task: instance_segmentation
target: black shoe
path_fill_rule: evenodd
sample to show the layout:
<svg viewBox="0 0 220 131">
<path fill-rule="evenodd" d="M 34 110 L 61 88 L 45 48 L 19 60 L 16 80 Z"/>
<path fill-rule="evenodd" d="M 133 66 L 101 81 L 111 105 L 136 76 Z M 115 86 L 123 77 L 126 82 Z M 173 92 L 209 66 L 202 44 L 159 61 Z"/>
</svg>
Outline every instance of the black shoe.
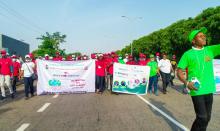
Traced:
<svg viewBox="0 0 220 131">
<path fill-rule="evenodd" d="M 13 94 L 12 92 L 11 97 L 13 100 L 15 96 L 14 97 L 14 93 Z"/>
<path fill-rule="evenodd" d="M 163 94 L 166 94 L 166 91 L 163 91 Z"/>
<path fill-rule="evenodd" d="M 25 100 L 28 100 L 29 98 L 30 97 L 25 97 Z"/>
<path fill-rule="evenodd" d="M 2 100 L 6 99 L 7 98 L 2 96 L 1 99 Z"/>
<path fill-rule="evenodd" d="M 31 97 L 34 97 L 34 94 L 31 94 Z"/>
</svg>

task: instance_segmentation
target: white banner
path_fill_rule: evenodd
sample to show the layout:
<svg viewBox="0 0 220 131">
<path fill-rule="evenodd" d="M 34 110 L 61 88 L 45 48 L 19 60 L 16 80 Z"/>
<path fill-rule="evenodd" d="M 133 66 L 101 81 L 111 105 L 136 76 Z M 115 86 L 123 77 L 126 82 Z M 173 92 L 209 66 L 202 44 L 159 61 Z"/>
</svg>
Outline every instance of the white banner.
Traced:
<svg viewBox="0 0 220 131">
<path fill-rule="evenodd" d="M 38 95 L 52 93 L 66 93 L 85 92 L 95 92 L 95 61 L 93 60 L 79 61 L 53 61 L 37 60 L 38 84 L 37 82 L 37 93 Z"/>
<path fill-rule="evenodd" d="M 216 85 L 216 93 L 219 94 L 220 94 L 220 59 L 216 59 L 213 61 L 214 69 L 214 73 Z"/>
<path fill-rule="evenodd" d="M 147 89 L 149 81 L 150 69 L 150 67 L 148 66 L 130 65 L 121 64 L 117 63 L 114 63 L 114 67 L 113 82 L 113 86 L 112 91 L 115 92 L 125 93 L 132 94 L 136 94 L 143 95 L 147 93 Z"/>
</svg>

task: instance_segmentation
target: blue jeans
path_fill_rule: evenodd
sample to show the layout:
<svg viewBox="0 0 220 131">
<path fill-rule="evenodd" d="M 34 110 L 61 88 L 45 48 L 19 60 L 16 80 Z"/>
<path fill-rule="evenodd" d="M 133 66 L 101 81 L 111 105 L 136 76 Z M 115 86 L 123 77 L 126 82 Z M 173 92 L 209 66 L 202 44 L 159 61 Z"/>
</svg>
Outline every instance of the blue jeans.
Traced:
<svg viewBox="0 0 220 131">
<path fill-rule="evenodd" d="M 103 92 L 105 89 L 105 76 L 97 76 L 96 74 L 96 82 L 95 80 L 96 86 L 96 90 L 99 89 L 99 92 Z"/>
<path fill-rule="evenodd" d="M 157 93 L 158 85 L 158 76 L 156 75 L 151 77 L 150 76 L 149 82 L 148 91 L 151 92 L 152 92 L 152 86 L 154 86 L 154 93 Z"/>
<path fill-rule="evenodd" d="M 29 97 L 29 93 L 30 91 L 31 95 L 34 95 L 34 92 L 33 81 L 32 77 L 24 77 L 25 93 L 25 96 L 28 97 Z"/>
</svg>

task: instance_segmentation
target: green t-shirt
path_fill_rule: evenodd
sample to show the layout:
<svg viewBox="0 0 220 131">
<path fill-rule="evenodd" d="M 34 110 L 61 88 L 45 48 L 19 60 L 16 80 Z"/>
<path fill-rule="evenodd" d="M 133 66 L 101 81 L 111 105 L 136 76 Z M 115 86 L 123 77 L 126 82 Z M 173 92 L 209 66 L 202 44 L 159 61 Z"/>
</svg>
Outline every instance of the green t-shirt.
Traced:
<svg viewBox="0 0 220 131">
<path fill-rule="evenodd" d="M 121 64 L 125 64 L 124 60 L 123 59 L 119 59 L 118 62 Z"/>
<path fill-rule="evenodd" d="M 210 46 L 207 46 L 200 50 L 195 48 L 193 48 L 184 53 L 182 57 L 179 62 L 178 67 L 182 69 L 184 69 L 188 68 L 188 78 L 189 82 L 192 78 L 192 77 L 196 77 L 199 81 L 200 82 L 200 86 L 198 90 L 196 91 L 192 90 L 191 92 L 190 90 L 190 95 L 193 96 L 202 95 L 206 94 L 213 93 L 216 91 L 216 87 L 214 78 L 213 65 L 213 59 L 218 55 L 220 55 L 220 44 L 216 45 Z"/>
<path fill-rule="evenodd" d="M 149 61 L 147 65 L 150 66 L 150 77 L 157 75 L 158 65 L 156 61 L 150 61 L 150 63 Z"/>
</svg>

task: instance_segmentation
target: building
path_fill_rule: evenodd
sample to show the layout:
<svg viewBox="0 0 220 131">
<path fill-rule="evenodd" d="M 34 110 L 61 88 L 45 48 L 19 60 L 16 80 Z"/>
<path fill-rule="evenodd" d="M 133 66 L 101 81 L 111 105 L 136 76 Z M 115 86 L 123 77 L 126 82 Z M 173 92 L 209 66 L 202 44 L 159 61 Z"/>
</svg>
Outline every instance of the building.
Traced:
<svg viewBox="0 0 220 131">
<path fill-rule="evenodd" d="M 6 53 L 10 53 L 8 54 L 11 55 L 13 54 L 22 56 L 24 59 L 24 56 L 30 52 L 30 48 L 29 44 L 25 43 L 26 42 L 20 41 L 15 39 L 2 34 L 0 34 L 0 48 L 1 50 L 4 49 L 8 52 Z"/>
</svg>

